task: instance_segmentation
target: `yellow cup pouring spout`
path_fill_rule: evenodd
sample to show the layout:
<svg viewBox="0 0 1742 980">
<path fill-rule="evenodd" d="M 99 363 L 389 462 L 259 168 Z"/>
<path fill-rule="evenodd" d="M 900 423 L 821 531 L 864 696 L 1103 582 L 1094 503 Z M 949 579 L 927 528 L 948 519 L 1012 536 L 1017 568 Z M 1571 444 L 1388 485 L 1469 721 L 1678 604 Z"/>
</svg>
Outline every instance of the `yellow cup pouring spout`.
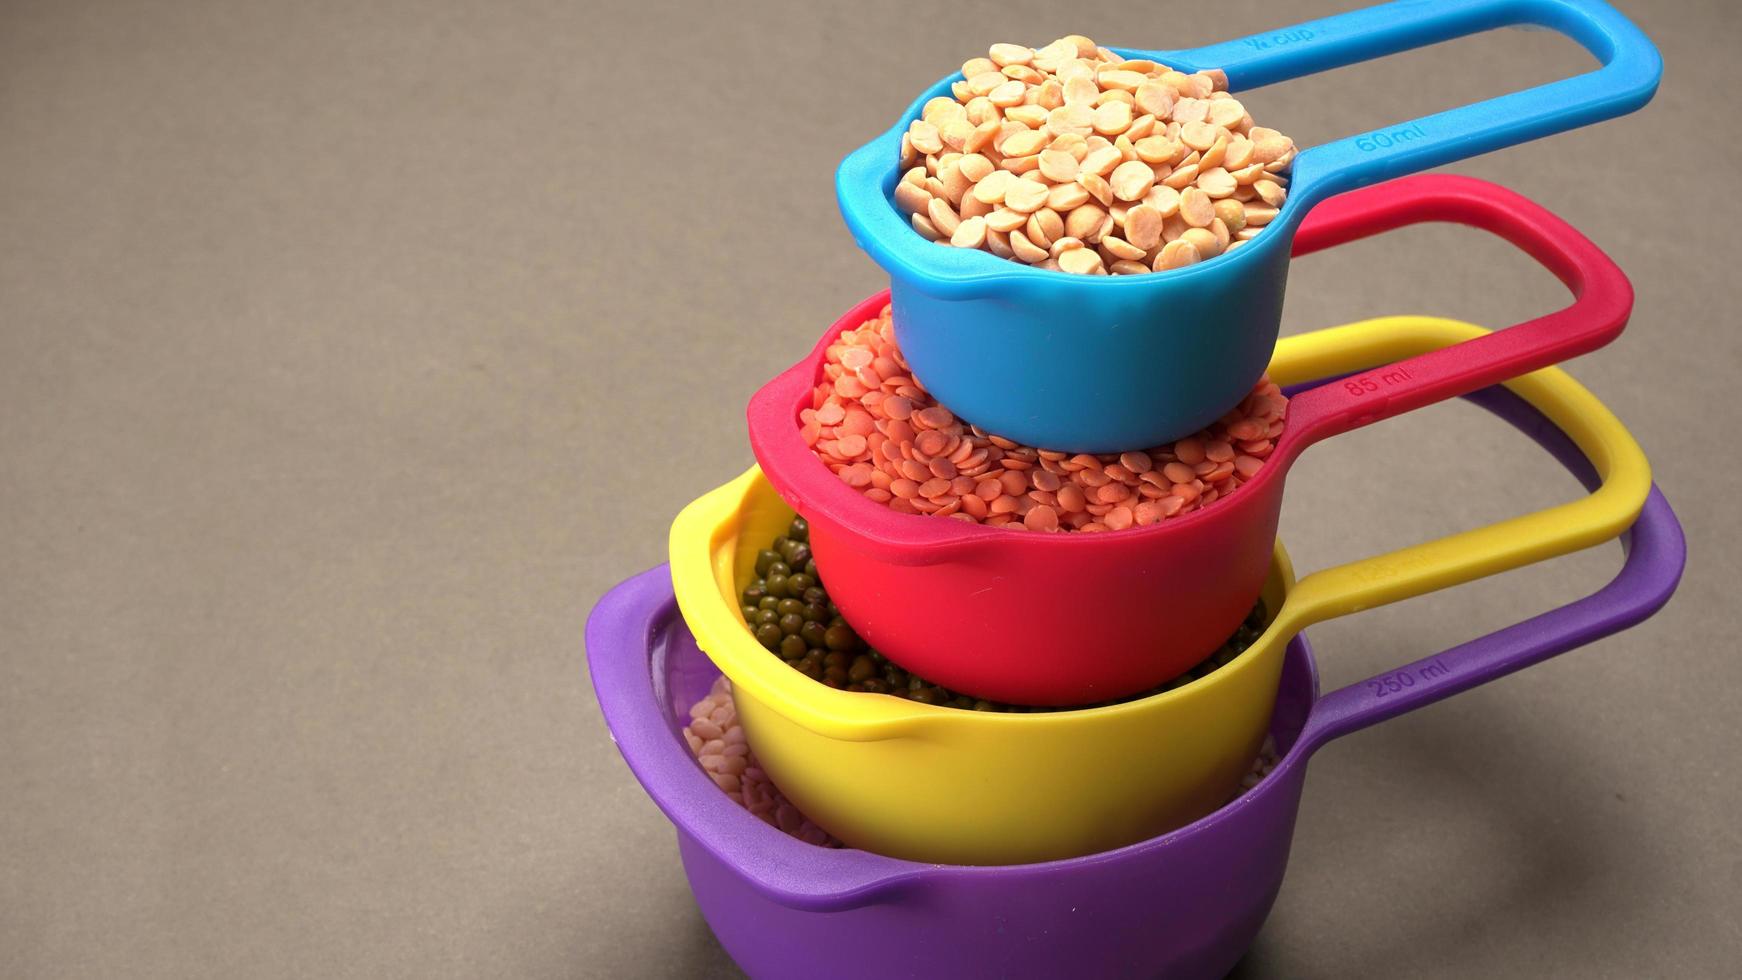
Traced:
<svg viewBox="0 0 1742 980">
<path fill-rule="evenodd" d="M 758 643 L 742 618 L 738 595 L 752 578 L 755 555 L 786 528 L 793 515 L 755 467 L 681 511 L 670 532 L 671 573 L 679 607 L 698 644 L 733 685 L 737 709 L 751 746 L 770 777 L 804 814 L 851 846 L 908 860 L 958 864 L 1016 864 L 1066 858 L 1121 847 L 1187 824 L 1229 801 L 1259 750 L 1273 709 L 1286 645 L 1299 631 L 1314 623 L 1456 585 L 1610 541 L 1633 523 L 1650 491 L 1650 467 L 1636 442 L 1601 402 L 1562 370 L 1549 367 L 1506 383 L 1572 438 L 1602 479 L 1601 487 L 1581 500 L 1296 578 L 1279 541 L 1262 598 L 1271 617 L 1260 639 L 1227 666 L 1174 690 L 1113 706 L 1042 713 L 977 712 L 926 705 L 889 696 L 833 690 L 792 669 Z M 1446 319 L 1413 316 L 1382 318 L 1283 339 L 1269 368 L 1271 377 L 1284 386 L 1359 371 L 1485 334 L 1481 327 Z"/>
</svg>

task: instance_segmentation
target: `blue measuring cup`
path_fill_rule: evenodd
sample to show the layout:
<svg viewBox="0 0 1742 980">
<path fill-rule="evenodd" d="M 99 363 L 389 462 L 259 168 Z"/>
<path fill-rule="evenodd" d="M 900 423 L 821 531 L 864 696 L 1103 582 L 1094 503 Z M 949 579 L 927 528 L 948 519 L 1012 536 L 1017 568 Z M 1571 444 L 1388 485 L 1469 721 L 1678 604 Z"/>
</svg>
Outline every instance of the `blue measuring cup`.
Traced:
<svg viewBox="0 0 1742 980">
<path fill-rule="evenodd" d="M 1031 267 L 974 249 L 939 247 L 917 234 L 894 206 L 900 137 L 928 99 L 946 94 L 959 73 L 939 81 L 911 104 L 896 126 L 846 158 L 837 171 L 837 194 L 843 217 L 859 245 L 890 274 L 896 338 L 919 382 L 957 415 L 993 433 L 1034 446 L 1074 452 L 1113 452 L 1159 445 L 1194 432 L 1236 406 L 1262 374 L 1278 337 L 1292 238 L 1306 212 L 1331 195 L 1625 114 L 1649 102 L 1661 76 L 1661 60 L 1650 40 L 1618 11 L 1599 0 L 1402 0 L 1184 52 L 1114 49 L 1125 57 L 1155 60 L 1184 72 L 1221 68 L 1236 92 L 1499 27 L 1527 24 L 1557 30 L 1587 48 L 1603 65 L 1585 74 L 1301 150 L 1293 161 L 1289 196 L 1266 230 L 1240 249 L 1182 269 L 1131 276 L 1079 276 Z"/>
</svg>

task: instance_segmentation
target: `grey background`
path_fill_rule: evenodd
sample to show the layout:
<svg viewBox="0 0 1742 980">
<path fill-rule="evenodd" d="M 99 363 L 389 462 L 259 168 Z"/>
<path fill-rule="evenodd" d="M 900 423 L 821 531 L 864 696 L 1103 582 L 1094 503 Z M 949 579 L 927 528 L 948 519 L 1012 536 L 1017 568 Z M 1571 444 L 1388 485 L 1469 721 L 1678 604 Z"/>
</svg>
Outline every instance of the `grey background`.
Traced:
<svg viewBox="0 0 1742 980">
<path fill-rule="evenodd" d="M 1034 2 L 898 4 L 21 2 L 0 4 L 0 976 L 410 976 L 665 977 L 734 975 L 688 897 L 668 828 L 610 746 L 584 674 L 581 625 L 605 588 L 663 559 L 666 524 L 684 503 L 747 466 L 742 403 L 881 278 L 839 225 L 832 168 L 937 76 L 997 39 L 1041 43 L 1074 30 L 1113 44 L 1187 46 L 1330 14 L 1348 2 L 1063 5 Z M 1628 333 L 1571 368 L 1631 425 L 1689 530 L 1693 552 L 1680 596 L 1646 626 L 1335 745 L 1315 763 L 1284 893 L 1241 977 L 1733 976 L 1741 915 L 1736 641 L 1738 364 L 1736 7 L 1634 0 L 1627 8 L 1660 44 L 1669 68 L 1657 102 L 1638 115 L 1456 167 L 1511 185 L 1571 219 L 1631 271 L 1639 301 Z M 1473 408 L 1451 404 L 1317 447 L 1292 476 L 1283 533 L 1308 569 L 1569 499 L 1577 486 L 1523 440 Z M 1290 332 L 1396 312 L 1428 312 L 1500 326 L 1556 308 L 1561 288 L 1502 244 L 1465 229 L 1426 228 L 1344 247 L 1295 266 L 1286 321 Z M 1582 70 L 1590 59 L 1558 35 L 1507 30 L 1251 94 L 1253 114 L 1308 144 Z M 1330 684 L 1349 682 L 1587 593 L 1619 565 L 1614 546 L 1313 629 Z"/>
</svg>

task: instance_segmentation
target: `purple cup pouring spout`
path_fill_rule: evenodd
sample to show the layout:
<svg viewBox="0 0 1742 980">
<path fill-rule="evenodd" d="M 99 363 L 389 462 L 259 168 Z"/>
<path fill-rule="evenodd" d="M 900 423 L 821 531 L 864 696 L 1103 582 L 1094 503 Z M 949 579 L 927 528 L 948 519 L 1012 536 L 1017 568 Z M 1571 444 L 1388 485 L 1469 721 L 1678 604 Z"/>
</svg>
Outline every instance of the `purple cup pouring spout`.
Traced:
<svg viewBox="0 0 1742 980">
<path fill-rule="evenodd" d="M 1189 826 L 1118 850 L 1040 864 L 982 867 L 917 864 L 860 851 L 812 847 L 761 822 L 722 794 L 695 763 L 680 735 L 688 706 L 705 694 L 717 673 L 681 622 L 664 565 L 636 576 L 607 593 L 588 619 L 586 639 L 593 686 L 614 739 L 636 777 L 675 826 L 683 865 L 702 914 L 734 961 L 758 978 L 1223 976 L 1237 963 L 1259 931 L 1282 884 L 1308 761 L 1326 743 L 1637 624 L 1661 608 L 1676 588 L 1686 556 L 1681 528 L 1663 495 L 1654 487 L 1634 527 L 1622 537 L 1626 563 L 1609 585 L 1581 600 L 1382 675 L 1415 677 L 1415 683 L 1395 691 L 1366 679 L 1320 697 L 1312 650 L 1303 635 L 1289 645 L 1271 727 L 1281 759 L 1274 770 L 1245 795 Z M 1592 488 L 1599 482 L 1593 468 L 1564 433 L 1517 395 L 1497 387 L 1466 396 L 1524 430 Z"/>
</svg>

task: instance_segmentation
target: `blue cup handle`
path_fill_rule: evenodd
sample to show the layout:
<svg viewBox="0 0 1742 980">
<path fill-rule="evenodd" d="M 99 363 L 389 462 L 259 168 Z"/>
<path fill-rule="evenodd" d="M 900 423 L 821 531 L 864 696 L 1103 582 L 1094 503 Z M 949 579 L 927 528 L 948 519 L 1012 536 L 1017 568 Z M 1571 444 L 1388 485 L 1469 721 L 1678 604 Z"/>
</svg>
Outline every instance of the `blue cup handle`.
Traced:
<svg viewBox="0 0 1742 980">
<path fill-rule="evenodd" d="M 1533 24 L 1560 32 L 1586 48 L 1603 66 L 1591 72 L 1302 150 L 1293 163 L 1291 196 L 1307 207 L 1325 197 L 1629 113 L 1651 100 L 1661 76 L 1662 61 L 1652 42 L 1616 9 L 1600 0 L 1398 0 L 1312 22 L 1186 51 L 1139 54 L 1186 69 L 1220 69 L 1227 73 L 1230 89 L 1239 91 L 1380 57 L 1500 27 Z"/>
</svg>

